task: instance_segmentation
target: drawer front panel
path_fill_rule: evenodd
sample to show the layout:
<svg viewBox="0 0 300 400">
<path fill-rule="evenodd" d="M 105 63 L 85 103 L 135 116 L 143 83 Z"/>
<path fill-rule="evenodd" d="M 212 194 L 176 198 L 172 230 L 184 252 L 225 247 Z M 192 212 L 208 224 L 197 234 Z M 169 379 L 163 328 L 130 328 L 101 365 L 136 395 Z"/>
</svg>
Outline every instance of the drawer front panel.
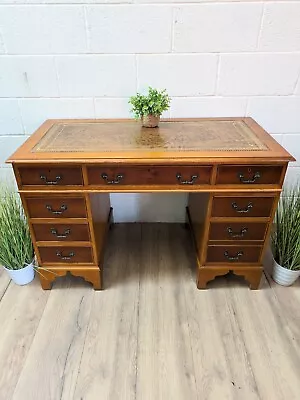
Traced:
<svg viewBox="0 0 300 400">
<path fill-rule="evenodd" d="M 69 264 L 78 263 L 93 263 L 92 250 L 90 247 L 76 247 L 66 246 L 64 247 L 39 247 L 39 252 L 42 263 L 53 263 L 51 264 L 60 263 L 65 263 Z"/>
<path fill-rule="evenodd" d="M 86 212 L 85 199 L 83 198 L 56 197 L 48 196 L 50 198 L 26 198 L 27 208 L 28 206 L 29 216 L 32 218 L 65 218 L 69 217 L 74 218 L 86 218 L 87 214 Z"/>
<path fill-rule="evenodd" d="M 34 224 L 32 225 L 35 235 L 36 241 L 90 241 L 89 226 L 86 224 L 60 224 L 54 223 L 52 224 Z"/>
<path fill-rule="evenodd" d="M 272 197 L 214 197 L 213 201 L 212 210 L 212 217 L 269 217 L 273 206 L 274 198 Z"/>
<path fill-rule="evenodd" d="M 279 184 L 280 182 L 283 167 L 275 165 L 271 166 L 250 165 L 250 166 L 241 165 L 241 166 L 236 165 L 230 166 L 219 166 L 218 169 L 216 181 L 216 184 L 238 184 L 242 185 L 265 184 Z"/>
<path fill-rule="evenodd" d="M 220 223 L 212 222 L 210 225 L 209 240 L 222 240 L 226 241 L 247 240 L 256 240 L 263 241 L 264 239 L 268 224 L 264 223 L 240 223 L 232 222 Z"/>
<path fill-rule="evenodd" d="M 259 262 L 260 255 L 261 253 L 262 247 L 258 246 L 208 246 L 206 263 L 225 263 L 229 264 L 244 263 L 255 263 Z"/>
<path fill-rule="evenodd" d="M 88 181 L 90 185 L 118 186 L 123 185 L 154 185 L 158 184 L 162 185 L 195 186 L 201 184 L 209 184 L 212 168 L 211 166 L 179 166 L 177 167 L 153 166 L 154 167 L 134 166 L 129 167 L 125 166 L 121 166 L 119 167 L 88 167 Z"/>
<path fill-rule="evenodd" d="M 83 185 L 83 181 L 82 172 L 80 167 L 49 167 L 49 168 L 40 166 L 42 167 L 19 167 L 19 172 L 21 180 L 22 185 L 29 185 L 46 186 L 53 187 L 60 186 L 79 185 Z"/>
</svg>

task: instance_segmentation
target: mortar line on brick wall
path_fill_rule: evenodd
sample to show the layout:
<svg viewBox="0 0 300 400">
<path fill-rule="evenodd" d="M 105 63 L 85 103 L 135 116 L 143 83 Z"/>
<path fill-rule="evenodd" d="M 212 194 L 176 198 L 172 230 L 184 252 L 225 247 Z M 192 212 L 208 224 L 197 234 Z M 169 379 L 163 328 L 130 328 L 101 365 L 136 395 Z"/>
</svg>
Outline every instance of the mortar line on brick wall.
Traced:
<svg viewBox="0 0 300 400">
<path fill-rule="evenodd" d="M 0 8 L 2 7 L 25 6 L 33 6 L 38 7 L 53 6 L 51 7 L 60 6 L 60 7 L 67 6 L 81 6 L 86 5 L 95 7 L 106 6 L 110 7 L 117 6 L 130 6 L 135 5 L 143 7 L 144 6 L 162 6 L 166 5 L 175 4 L 180 6 L 187 5 L 211 5 L 212 2 L 208 0 L 199 2 L 199 0 L 190 1 L 186 2 L 176 2 L 172 3 L 167 1 L 166 2 L 154 3 L 150 1 L 141 4 L 136 1 L 138 0 L 129 0 L 125 2 L 105 3 L 92 3 L 84 1 L 77 3 L 66 2 L 56 3 L 49 3 L 45 2 L 41 4 L 33 3 L 35 2 L 13 3 L 4 3 L 0 4 Z M 239 3 L 260 4 L 264 2 L 271 4 L 274 3 L 287 3 L 283 0 L 228 0 L 224 1 L 220 0 L 215 2 L 212 4 L 235 4 Z M 288 0 L 289 3 L 297 4 L 299 0 Z"/>
<path fill-rule="evenodd" d="M 91 45 L 90 30 L 88 22 L 87 13 L 87 8 L 84 4 L 83 8 L 84 16 L 85 31 L 85 35 L 87 51 L 89 53 L 91 49 Z"/>
<path fill-rule="evenodd" d="M 189 99 L 194 98 L 238 98 L 246 98 L 244 97 L 251 98 L 300 98 L 300 94 L 298 95 L 292 94 L 294 95 L 280 95 L 264 94 L 266 95 L 254 94 L 251 95 L 247 94 L 230 94 L 226 95 L 218 94 L 206 94 L 196 95 L 190 94 L 192 95 L 176 95 L 171 97 L 176 98 L 185 98 Z M 47 100 L 88 100 L 94 97 L 97 99 L 128 99 L 131 95 L 125 96 L 114 96 L 96 95 L 84 96 L 86 97 L 78 96 L 71 96 L 73 97 L 65 96 L 43 97 L 40 96 L 36 97 L 21 97 L 16 96 L 12 97 L 0 97 L 0 101 L 3 100 L 12 100 L 16 99 L 21 100 L 42 100 L 40 101 Z"/>
<path fill-rule="evenodd" d="M 96 56 L 107 57 L 130 56 L 135 56 L 136 54 L 148 56 L 158 55 L 156 56 L 167 55 L 172 56 L 174 55 L 187 56 L 204 55 L 202 56 L 213 55 L 219 55 L 217 54 L 226 55 L 270 55 L 268 56 L 277 55 L 300 55 L 300 51 L 282 51 L 278 52 L 270 51 L 236 51 L 228 52 L 218 51 L 206 52 L 196 51 L 194 52 L 175 52 L 171 54 L 167 52 L 159 52 L 137 53 L 100 53 L 102 52 L 94 53 L 91 52 L 87 53 L 49 53 L 45 54 L 41 53 L 37 54 L 26 54 L 6 53 L 0 54 L 0 58 L 3 57 L 12 57 L 10 58 L 19 57 L 41 57 L 39 58 L 48 57 L 54 57 L 52 56 L 61 57 L 59 56 L 67 57 L 65 56 L 74 57 L 87 57 Z"/>
<path fill-rule="evenodd" d="M 175 34 L 175 26 L 176 22 L 175 19 L 175 15 L 176 7 L 172 7 L 172 11 L 171 26 L 171 53 L 175 52 L 174 51 Z"/>
<path fill-rule="evenodd" d="M 56 55 L 55 57 L 54 55 L 53 60 L 54 66 L 56 79 L 57 83 L 58 93 L 59 96 L 58 96 L 60 99 L 61 95 L 60 78 L 58 70 L 57 61 Z"/>
<path fill-rule="evenodd" d="M 298 88 L 299 85 L 300 87 L 300 68 L 299 66 L 298 76 L 297 78 L 293 89 L 292 92 L 293 95 L 296 95 L 296 91 Z"/>
<path fill-rule="evenodd" d="M 265 3 L 263 3 L 263 5 L 261 15 L 260 22 L 260 26 L 257 38 L 256 46 L 256 50 L 258 50 L 261 38 L 264 21 L 265 13 Z"/>
<path fill-rule="evenodd" d="M 94 118 L 96 118 L 96 103 L 95 105 L 96 101 L 95 97 L 92 98 L 93 106 Z"/>
<path fill-rule="evenodd" d="M 5 55 L 7 52 L 7 50 L 4 39 L 4 36 L 0 28 L 0 46 L 2 46 L 4 53 L 1 54 L 0 52 L 0 55 Z"/>
<path fill-rule="evenodd" d="M 22 138 L 30 136 L 30 134 L 22 133 L 24 134 L 18 133 L 20 134 L 10 134 L 6 133 L 8 134 L 1 134 L 0 136 L 1 140 L 3 138 L 20 138 L 18 137 Z"/>
<path fill-rule="evenodd" d="M 137 54 L 135 54 L 135 89 L 136 93 L 138 91 L 139 83 L 139 58 L 138 60 L 139 55 Z"/>
<path fill-rule="evenodd" d="M 245 116 L 249 116 L 249 109 L 250 101 L 249 96 L 246 100 L 246 101 Z"/>
<path fill-rule="evenodd" d="M 221 61 L 221 55 L 219 52 L 217 60 L 216 77 L 214 88 L 214 95 L 217 95 L 219 86 L 220 67 Z"/>
<path fill-rule="evenodd" d="M 23 133 L 24 134 L 26 133 L 25 130 L 24 122 L 22 113 L 21 108 L 20 101 L 21 100 L 17 99 L 17 106 L 21 122 Z"/>
</svg>

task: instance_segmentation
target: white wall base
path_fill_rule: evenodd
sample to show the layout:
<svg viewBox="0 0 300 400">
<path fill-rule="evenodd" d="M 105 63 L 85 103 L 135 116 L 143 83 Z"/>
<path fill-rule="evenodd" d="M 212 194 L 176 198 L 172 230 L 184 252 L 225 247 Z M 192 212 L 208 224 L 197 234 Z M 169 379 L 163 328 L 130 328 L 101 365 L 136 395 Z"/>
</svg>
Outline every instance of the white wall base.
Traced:
<svg viewBox="0 0 300 400">
<path fill-rule="evenodd" d="M 185 221 L 185 210 L 187 203 L 188 194 L 184 193 L 160 193 L 154 194 L 150 193 L 138 194 L 133 193 L 123 194 L 111 194 L 111 204 L 114 210 L 114 222 L 161 222 L 180 223 Z"/>
</svg>

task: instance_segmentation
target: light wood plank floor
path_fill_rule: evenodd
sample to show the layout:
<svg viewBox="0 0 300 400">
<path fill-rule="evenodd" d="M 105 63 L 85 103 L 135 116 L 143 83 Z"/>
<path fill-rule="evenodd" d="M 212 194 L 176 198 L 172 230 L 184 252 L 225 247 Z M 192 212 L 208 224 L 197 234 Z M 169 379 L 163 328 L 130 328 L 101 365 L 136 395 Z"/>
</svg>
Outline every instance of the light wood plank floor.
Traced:
<svg viewBox="0 0 300 400">
<path fill-rule="evenodd" d="M 104 268 L 105 290 L 97 293 L 83 280 L 70 277 L 57 279 L 51 291 L 42 291 L 37 280 L 24 287 L 18 287 L 9 281 L 4 271 L 0 270 L 0 400 L 54 400 L 67 399 L 88 400 L 123 399 L 154 400 L 234 399 L 291 400 L 300 398 L 300 282 L 289 288 L 279 287 L 266 274 L 258 291 L 251 291 L 243 280 L 234 276 L 220 277 L 209 284 L 209 290 L 199 291 L 195 285 L 195 262 L 188 232 L 183 225 L 151 224 L 122 224 L 114 226 L 110 233 Z"/>
</svg>

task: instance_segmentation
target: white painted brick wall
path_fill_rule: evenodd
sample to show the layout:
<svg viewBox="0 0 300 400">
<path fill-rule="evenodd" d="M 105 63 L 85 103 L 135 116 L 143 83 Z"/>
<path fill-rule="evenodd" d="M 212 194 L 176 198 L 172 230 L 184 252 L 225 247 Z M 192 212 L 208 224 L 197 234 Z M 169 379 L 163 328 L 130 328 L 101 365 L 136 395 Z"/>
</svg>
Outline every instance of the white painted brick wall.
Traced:
<svg viewBox="0 0 300 400">
<path fill-rule="evenodd" d="M 0 59 L 0 91 L 1 97 L 13 98 L 16 97 L 59 97 L 58 83 L 53 56 L 39 57 L 41 56 L 7 56 Z"/>
<path fill-rule="evenodd" d="M 222 95 L 247 95 L 251 96 L 256 95 L 289 95 L 293 94 L 299 76 L 300 54 L 230 54 L 220 56 L 220 71 L 218 79 L 218 85 L 217 94 Z"/>
<path fill-rule="evenodd" d="M 62 97 L 104 96 L 118 97 L 129 96 L 136 91 L 136 64 L 134 55 L 89 55 L 79 56 L 58 56 L 56 59 L 57 71 L 59 82 L 59 89 Z"/>
<path fill-rule="evenodd" d="M 46 99 L 46 98 L 33 99 L 19 99 L 19 106 L 22 117 L 25 133 L 30 134 L 42 124 L 42 122 L 49 118 L 94 118 L 94 106 L 93 99 L 89 98 L 82 99 L 76 98 L 69 99 L 65 98 Z"/>
<path fill-rule="evenodd" d="M 0 0 L 0 181 L 11 176 L 11 168 L 4 164 L 6 158 L 47 118 L 122 118 L 130 116 L 128 98 L 138 90 L 144 91 L 149 85 L 167 89 L 172 97 L 171 110 L 165 113 L 165 117 L 252 116 L 299 160 L 289 168 L 286 181 L 291 182 L 300 178 L 300 1 L 282 0 Z M 183 221 L 186 195 L 139 195 L 112 195 L 116 221 Z"/>
<path fill-rule="evenodd" d="M 171 96 L 192 96 L 213 95 L 215 89 L 217 72 L 218 56 L 210 54 L 206 55 L 200 54 L 185 55 L 172 54 L 168 55 L 141 55 L 137 57 L 138 73 L 138 91 L 149 85 L 155 87 L 165 87 Z M 198 79 L 201 75 L 201 80 Z"/>
<path fill-rule="evenodd" d="M 242 2 L 238 3 L 191 5 L 187 6 L 175 7 L 174 18 L 174 40 L 173 47 L 175 52 L 229 52 L 248 51 L 255 50 L 257 42 L 261 20 L 263 4 L 259 3 L 253 3 Z"/>
<path fill-rule="evenodd" d="M 155 7 L 146 5 L 142 7 L 138 5 L 113 5 L 109 6 L 91 6 L 86 8 L 88 47 L 90 52 L 95 53 L 166 53 L 171 52 L 172 26 L 172 10 L 170 7 L 162 6 Z"/>
<path fill-rule="evenodd" d="M 287 3 L 269 4 L 266 5 L 262 24 L 261 33 L 259 44 L 259 50 L 264 51 L 300 51 L 300 2 L 285 2 Z"/>
</svg>

